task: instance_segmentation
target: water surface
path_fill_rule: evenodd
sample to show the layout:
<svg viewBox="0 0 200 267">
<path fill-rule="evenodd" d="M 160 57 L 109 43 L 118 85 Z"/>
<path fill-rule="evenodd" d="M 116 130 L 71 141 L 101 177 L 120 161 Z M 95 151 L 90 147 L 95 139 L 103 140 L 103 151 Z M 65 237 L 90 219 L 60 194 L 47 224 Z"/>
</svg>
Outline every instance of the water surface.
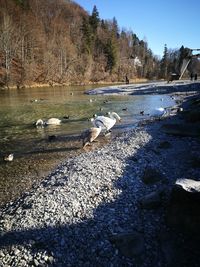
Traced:
<svg viewBox="0 0 200 267">
<path fill-rule="evenodd" d="M 152 115 L 156 107 L 164 107 L 172 105 L 172 99 L 167 96 L 154 95 L 144 96 L 97 96 L 99 95 L 91 96 L 83 93 L 88 89 L 91 89 L 91 86 L 86 87 L 80 86 L 68 87 L 51 87 L 35 88 L 16 90 L 0 91 L 0 139 L 1 153 L 8 152 L 12 152 L 11 149 L 17 152 L 25 152 L 28 146 L 32 144 L 33 140 L 39 140 L 42 138 L 46 138 L 50 135 L 69 135 L 78 134 L 85 129 L 92 126 L 89 120 L 94 114 L 104 114 L 109 111 L 116 111 L 122 118 L 121 128 L 126 125 L 133 126 L 138 120 L 145 119 L 140 114 L 140 110 L 144 110 L 146 114 Z M 44 127 L 46 128 L 35 127 L 35 122 L 39 119 L 47 120 L 52 117 L 60 118 L 62 121 L 61 125 L 56 127 Z M 22 141 L 26 146 L 21 146 Z"/>
<path fill-rule="evenodd" d="M 167 95 L 144 95 L 138 96 L 120 95 L 107 96 L 99 95 L 88 95 L 84 93 L 93 86 L 66 86 L 64 87 L 54 87 L 28 88 L 17 90 L 4 90 L 0 91 L 0 187 L 0 205 L 14 199 L 25 191 L 30 189 L 38 180 L 38 182 L 62 161 L 69 157 L 83 152 L 80 140 L 77 138 L 83 130 L 91 127 L 90 118 L 95 114 L 99 115 L 104 114 L 109 111 L 114 111 L 118 113 L 122 119 L 122 122 L 114 127 L 112 135 L 107 140 L 103 137 L 99 138 L 101 145 L 108 142 L 116 132 L 135 127 L 138 122 L 154 114 L 155 108 L 172 106 L 175 102 Z M 39 119 L 47 120 L 53 116 L 62 120 L 61 125 L 52 127 L 48 126 L 43 128 L 35 126 L 35 122 Z M 8 153 L 14 153 L 14 162 L 4 163 L 3 156 Z M 50 141 L 48 136 L 55 136 L 55 140 Z M 143 110 L 145 114 L 143 117 L 139 112 Z M 98 147 L 99 144 L 93 144 L 93 148 Z"/>
</svg>

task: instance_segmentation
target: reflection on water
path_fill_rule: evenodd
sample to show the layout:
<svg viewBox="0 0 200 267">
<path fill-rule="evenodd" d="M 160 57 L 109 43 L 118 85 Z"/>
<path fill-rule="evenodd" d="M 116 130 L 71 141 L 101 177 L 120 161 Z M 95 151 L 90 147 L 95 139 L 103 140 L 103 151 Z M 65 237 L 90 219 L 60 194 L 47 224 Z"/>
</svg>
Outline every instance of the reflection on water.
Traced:
<svg viewBox="0 0 200 267">
<path fill-rule="evenodd" d="M 91 95 L 84 94 L 85 90 L 92 89 L 92 86 L 70 86 L 68 87 L 58 87 L 36 88 L 16 90 L 10 90 L 0 91 L 0 185 L 1 189 L 0 198 L 0 205 L 18 196 L 22 193 L 30 188 L 34 184 L 35 180 L 40 178 L 54 167 L 58 163 L 69 155 L 81 153 L 80 149 L 81 143 L 77 138 L 83 130 L 92 126 L 89 119 L 95 114 L 99 115 L 104 114 L 109 111 L 114 111 L 118 113 L 122 119 L 122 123 L 116 125 L 113 132 L 123 130 L 127 127 L 134 127 L 138 121 L 146 118 L 154 112 L 155 108 L 170 106 L 174 104 L 173 100 L 167 96 L 156 95 L 134 96 L 116 96 Z M 46 120 L 53 117 L 63 120 L 60 126 L 35 127 L 35 122 L 39 119 Z M 9 163 L 2 162 L 2 157 L 7 153 L 14 153 L 14 161 Z M 100 145 L 109 141 L 104 138 L 100 138 Z M 146 115 L 142 116 L 139 112 L 143 110 Z M 93 147 L 98 147 L 98 144 L 94 144 Z M 55 138 L 49 139 L 51 136 L 55 136 Z"/>
</svg>

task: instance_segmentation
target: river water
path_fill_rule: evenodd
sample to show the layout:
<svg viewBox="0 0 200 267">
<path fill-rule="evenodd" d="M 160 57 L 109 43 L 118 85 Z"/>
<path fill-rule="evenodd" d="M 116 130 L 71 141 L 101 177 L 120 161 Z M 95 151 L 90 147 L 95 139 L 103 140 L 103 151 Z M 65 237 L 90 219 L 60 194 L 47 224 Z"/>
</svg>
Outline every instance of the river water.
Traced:
<svg viewBox="0 0 200 267">
<path fill-rule="evenodd" d="M 64 87 L 50 87 L 28 88 L 17 90 L 1 90 L 0 93 L 0 189 L 0 205 L 3 205 L 9 201 L 14 200 L 23 193 L 39 182 L 46 175 L 55 168 L 56 164 L 60 163 L 68 157 L 82 152 L 81 143 L 77 138 L 83 130 L 91 127 L 90 118 L 95 114 L 104 114 L 109 111 L 114 111 L 118 113 L 122 119 L 122 123 L 118 124 L 114 127 L 113 134 L 126 129 L 135 127 L 138 122 L 154 114 L 155 108 L 172 106 L 175 102 L 167 95 L 143 95 L 139 96 L 121 95 L 106 96 L 100 95 L 88 95 L 84 92 L 98 86 L 66 86 Z M 53 127 L 37 128 L 34 123 L 39 119 L 45 120 L 52 117 L 56 117 L 62 120 L 61 126 Z M 3 156 L 10 153 L 14 153 L 14 160 L 11 162 L 3 162 Z M 100 145 L 107 143 L 110 139 L 100 138 Z M 141 109 L 145 111 L 146 117 L 140 114 Z M 49 140 L 49 136 L 54 136 L 54 141 Z M 99 145 L 94 144 L 94 148 Z"/>
</svg>

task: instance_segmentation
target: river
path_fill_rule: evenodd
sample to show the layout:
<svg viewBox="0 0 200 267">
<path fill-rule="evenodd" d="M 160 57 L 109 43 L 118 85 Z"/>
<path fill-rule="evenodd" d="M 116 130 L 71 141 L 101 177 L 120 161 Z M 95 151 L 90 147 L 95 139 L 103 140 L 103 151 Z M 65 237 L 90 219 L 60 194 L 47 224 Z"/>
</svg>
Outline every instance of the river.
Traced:
<svg viewBox="0 0 200 267">
<path fill-rule="evenodd" d="M 118 113 L 122 119 L 122 122 L 114 127 L 112 135 L 129 128 L 135 127 L 139 121 L 145 119 L 152 114 L 156 107 L 168 107 L 173 105 L 174 101 L 167 95 L 139 95 L 135 96 L 125 95 L 115 95 L 111 96 L 95 95 L 86 95 L 85 91 L 98 86 L 64 86 L 62 87 L 48 87 L 28 88 L 17 90 L 13 89 L 0 91 L 0 187 L 0 205 L 3 205 L 9 201 L 13 201 L 19 196 L 36 185 L 58 165 L 67 158 L 83 152 L 80 141 L 78 137 L 83 130 L 91 127 L 90 118 L 95 114 L 99 115 L 104 114 L 109 111 L 114 111 Z M 37 128 L 34 123 L 39 119 L 45 120 L 52 117 L 56 117 L 62 120 L 61 126 L 53 127 Z M 99 143 L 87 149 L 93 149 L 108 142 L 112 137 L 107 138 L 101 137 Z M 14 153 L 14 160 L 11 162 L 3 162 L 3 156 L 10 153 Z M 139 112 L 144 110 L 146 115 L 142 116 Z M 53 141 L 49 138 L 53 136 Z"/>
</svg>

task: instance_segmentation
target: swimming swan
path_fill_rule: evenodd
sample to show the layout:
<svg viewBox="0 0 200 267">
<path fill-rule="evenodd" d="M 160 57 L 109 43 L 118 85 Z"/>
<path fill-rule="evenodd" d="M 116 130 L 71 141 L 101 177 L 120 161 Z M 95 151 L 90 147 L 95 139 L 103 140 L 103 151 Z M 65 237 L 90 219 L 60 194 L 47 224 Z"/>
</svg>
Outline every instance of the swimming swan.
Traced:
<svg viewBox="0 0 200 267">
<path fill-rule="evenodd" d="M 46 121 L 44 121 L 41 119 L 37 120 L 36 125 L 36 126 L 40 126 L 55 125 L 60 125 L 61 121 L 60 119 L 56 118 L 51 118 Z"/>
<path fill-rule="evenodd" d="M 96 117 L 91 119 L 91 121 L 95 127 L 98 127 L 100 124 L 102 128 L 106 129 L 106 132 L 110 132 L 108 131 L 114 126 L 117 121 L 121 121 L 121 119 L 119 115 L 115 112 L 109 112 L 107 113 L 109 117 L 103 116 L 96 116 Z"/>
<path fill-rule="evenodd" d="M 154 114 L 154 116 L 162 117 L 163 116 L 167 113 L 166 109 L 162 107 L 158 107 L 160 108 L 156 108 Z"/>
<path fill-rule="evenodd" d="M 102 127 L 100 126 L 96 127 L 92 127 L 89 129 L 88 129 L 82 133 L 81 138 L 83 142 L 83 149 L 86 145 L 90 145 L 99 135 L 102 129 Z"/>
</svg>

